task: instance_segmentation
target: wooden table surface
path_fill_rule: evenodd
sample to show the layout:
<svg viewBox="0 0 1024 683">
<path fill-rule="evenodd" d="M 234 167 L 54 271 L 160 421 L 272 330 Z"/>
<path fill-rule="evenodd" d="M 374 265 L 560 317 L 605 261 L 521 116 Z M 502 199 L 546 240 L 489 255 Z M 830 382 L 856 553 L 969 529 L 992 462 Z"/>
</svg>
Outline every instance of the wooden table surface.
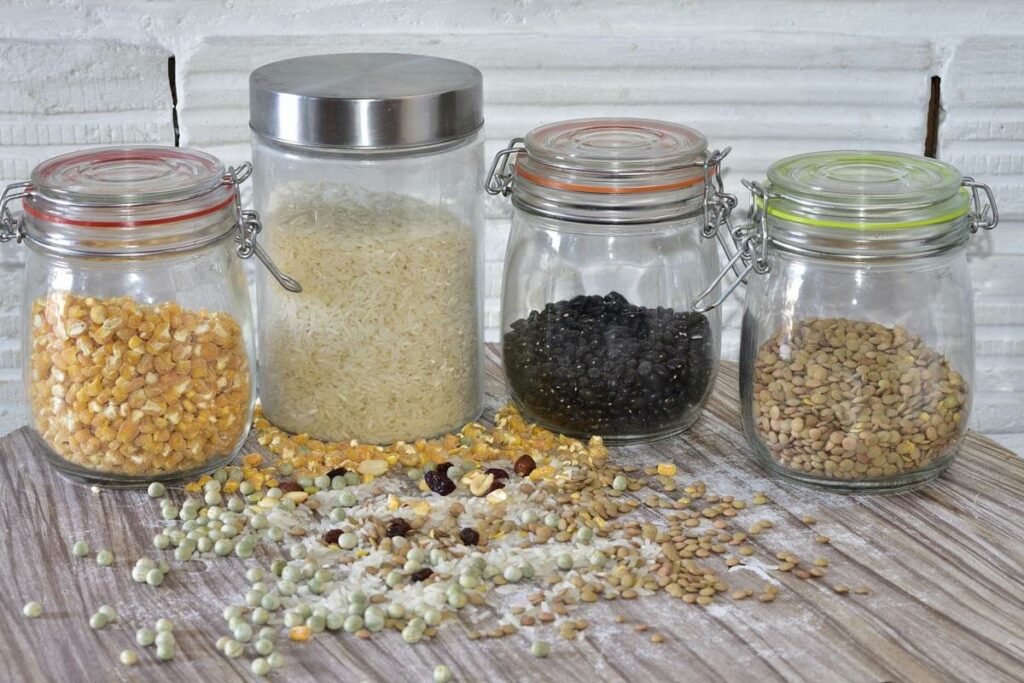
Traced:
<svg viewBox="0 0 1024 683">
<path fill-rule="evenodd" d="M 750 518 L 772 519 L 775 528 L 753 540 L 767 569 L 755 585 L 770 577 L 783 588 L 774 604 L 720 598 L 706 609 L 664 595 L 583 606 L 577 613 L 594 624 L 575 642 L 563 641 L 552 626 L 525 630 L 503 639 L 468 641 L 463 625 L 447 623 L 436 640 L 408 646 L 393 631 L 364 641 L 347 635 L 324 633 L 303 646 L 279 640 L 288 664 L 268 680 L 429 681 L 435 664 L 448 663 L 458 681 L 768 681 L 785 680 L 836 681 L 1024 680 L 1024 461 L 983 437 L 971 433 L 956 463 L 938 482 L 918 492 L 889 496 L 838 496 L 794 487 L 770 478 L 753 462 L 739 430 L 736 367 L 725 363 L 708 410 L 687 434 L 649 445 L 612 451 L 615 457 L 646 463 L 675 461 L 684 480 L 705 480 L 710 492 L 748 496 L 760 489 L 772 500 Z M 129 572 L 137 556 L 159 556 L 149 541 L 160 528 L 158 505 L 140 491 L 93 491 L 61 478 L 32 453 L 24 429 L 0 439 L 0 681 L 229 681 L 250 679 L 249 657 L 231 661 L 218 654 L 213 643 L 225 631 L 221 607 L 239 600 L 247 585 L 239 580 L 245 564 L 269 564 L 268 556 L 176 564 L 159 590 L 132 582 Z M 170 615 L 177 621 L 178 655 L 171 663 L 160 663 L 134 644 L 134 630 L 155 616 Z M 781 549 L 808 558 L 824 554 L 831 562 L 827 579 L 805 581 L 773 570 L 769 561 Z M 81 538 L 116 552 L 116 565 L 108 569 L 70 555 L 70 543 Z M 489 350 L 488 416 L 505 397 L 493 349 Z M 98 632 L 89 629 L 87 618 L 103 602 L 118 607 L 121 620 Z M 533 660 L 527 651 L 532 638 L 544 638 L 554 645 L 549 659 Z M 659 646 L 629 626 L 639 619 L 667 636 Z M 139 650 L 143 660 L 133 668 L 117 663 L 118 653 L 125 647 Z M 20 610 L 29 599 L 43 602 L 45 613 L 40 619 L 24 619 Z M 838 595 L 829 586 L 838 583 L 871 588 L 868 595 Z M 470 608 L 462 612 L 465 622 L 486 623 L 494 614 Z M 750 567 L 726 575 L 732 586 L 752 577 Z M 817 532 L 832 537 L 830 548 L 813 543 Z M 812 530 L 798 520 L 808 514 L 819 520 Z"/>
</svg>

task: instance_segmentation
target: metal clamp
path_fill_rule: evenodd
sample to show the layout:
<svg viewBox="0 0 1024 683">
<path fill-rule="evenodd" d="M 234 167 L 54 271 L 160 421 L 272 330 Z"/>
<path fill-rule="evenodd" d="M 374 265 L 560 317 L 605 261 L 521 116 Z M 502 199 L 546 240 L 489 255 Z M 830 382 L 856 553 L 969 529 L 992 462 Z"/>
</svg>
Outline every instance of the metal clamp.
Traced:
<svg viewBox="0 0 1024 683">
<path fill-rule="evenodd" d="M 767 254 L 768 239 L 767 234 L 767 221 L 768 193 L 759 183 L 744 180 L 743 184 L 751 192 L 750 223 L 730 228 L 729 232 L 736 250 L 730 257 L 726 265 L 706 289 L 693 300 L 692 307 L 696 312 L 705 313 L 721 306 L 741 284 L 745 284 L 750 273 L 765 274 L 770 270 Z M 708 304 L 703 303 L 722 282 L 731 269 L 736 275 L 735 279 L 716 300 Z M 731 251 L 724 245 L 724 236 L 719 235 L 727 254 Z"/>
<path fill-rule="evenodd" d="M 962 181 L 962 186 L 968 189 L 971 194 L 971 207 L 968 214 L 971 220 L 970 231 L 975 234 L 979 229 L 988 230 L 994 229 L 999 224 L 999 216 L 994 194 L 988 185 L 976 181 L 972 178 L 965 176 Z M 984 192 L 984 200 L 981 196 Z"/>
<path fill-rule="evenodd" d="M 518 137 L 510 140 L 509 144 L 495 155 L 485 181 L 485 191 L 491 195 L 509 196 L 512 192 L 514 187 L 514 175 L 512 171 L 513 156 L 525 150 L 524 138 Z"/>
<path fill-rule="evenodd" d="M 721 225 L 725 225 L 730 236 L 732 235 L 731 215 L 737 204 L 736 196 L 725 191 L 720 169 L 723 160 L 731 151 L 731 146 L 721 150 L 716 150 L 706 155 L 703 165 L 704 179 L 703 217 L 702 236 L 708 239 L 716 237 L 731 266 L 736 277 L 743 279 L 738 264 L 733 258 L 733 251 L 721 230 Z"/>
<path fill-rule="evenodd" d="M 302 291 L 301 284 L 281 271 L 269 255 L 257 241 L 257 237 L 263 228 L 258 211 L 242 209 L 239 185 L 250 177 L 253 169 L 251 163 L 245 162 L 241 166 L 229 168 L 224 181 L 233 184 L 236 208 L 239 218 L 236 228 L 236 254 L 243 259 L 248 259 L 255 255 L 282 287 L 288 291 L 298 293 Z"/>
<path fill-rule="evenodd" d="M 25 235 L 22 218 L 14 216 L 8 205 L 10 202 L 30 196 L 30 182 L 19 182 L 7 186 L 0 197 L 0 243 L 7 242 L 13 240 L 19 243 L 24 239 Z"/>
</svg>

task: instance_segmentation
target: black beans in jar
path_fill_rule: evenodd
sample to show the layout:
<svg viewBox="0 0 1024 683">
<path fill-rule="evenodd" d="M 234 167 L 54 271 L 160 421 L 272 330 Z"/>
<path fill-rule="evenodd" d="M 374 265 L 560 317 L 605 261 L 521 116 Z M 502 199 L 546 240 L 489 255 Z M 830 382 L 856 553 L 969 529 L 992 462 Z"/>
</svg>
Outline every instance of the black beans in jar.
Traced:
<svg viewBox="0 0 1024 683">
<path fill-rule="evenodd" d="M 512 394 L 534 416 L 565 432 L 609 436 L 637 436 L 669 430 L 703 400 L 713 375 L 715 350 L 709 319 L 701 313 L 632 305 L 617 291 L 604 296 L 581 296 L 552 303 L 512 323 L 503 340 L 504 365 Z"/>
</svg>

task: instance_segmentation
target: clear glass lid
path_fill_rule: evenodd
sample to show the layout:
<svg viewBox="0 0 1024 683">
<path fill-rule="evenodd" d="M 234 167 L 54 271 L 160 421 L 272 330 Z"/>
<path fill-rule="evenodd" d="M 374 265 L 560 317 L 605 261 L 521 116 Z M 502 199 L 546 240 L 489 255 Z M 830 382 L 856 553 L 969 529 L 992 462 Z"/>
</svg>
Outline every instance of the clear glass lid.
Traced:
<svg viewBox="0 0 1024 683">
<path fill-rule="evenodd" d="M 234 196 L 233 184 L 225 181 L 225 168 L 217 158 L 201 152 L 173 147 L 115 147 L 79 151 L 56 157 L 40 164 L 32 171 L 29 194 L 24 203 L 26 212 L 37 220 L 65 225 L 95 228 L 140 227 L 165 222 L 199 218 L 229 206 Z"/>
<path fill-rule="evenodd" d="M 703 164 L 707 141 L 701 133 L 682 125 L 655 120 L 620 118 L 597 118 L 563 121 L 533 129 L 524 139 L 525 155 L 520 155 L 516 162 L 516 173 L 519 178 L 541 185 L 574 191 L 611 194 L 673 190 L 703 183 L 704 177 Z"/>
<path fill-rule="evenodd" d="M 86 150 L 59 156 L 39 164 L 33 171 L 23 199 L 26 237 L 35 244 L 68 252 L 137 253 L 185 247 L 209 241 L 230 230 L 237 221 L 236 184 L 245 178 L 226 171 L 219 159 L 201 152 L 173 147 L 113 147 Z"/>
<path fill-rule="evenodd" d="M 963 187 L 963 177 L 955 167 L 934 159 L 890 152 L 832 151 L 799 155 L 780 160 L 771 166 L 767 174 L 768 214 L 800 224 L 830 228 L 867 229 L 904 229 L 949 222 L 967 214 L 970 202 L 969 192 Z"/>
</svg>

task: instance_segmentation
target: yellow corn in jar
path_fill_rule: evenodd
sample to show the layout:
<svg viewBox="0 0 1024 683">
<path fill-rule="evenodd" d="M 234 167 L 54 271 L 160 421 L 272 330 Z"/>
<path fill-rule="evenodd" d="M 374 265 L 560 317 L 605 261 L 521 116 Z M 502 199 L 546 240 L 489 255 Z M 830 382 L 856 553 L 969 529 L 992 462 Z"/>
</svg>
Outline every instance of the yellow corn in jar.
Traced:
<svg viewBox="0 0 1024 683">
<path fill-rule="evenodd" d="M 27 247 L 23 312 L 24 378 L 33 445 L 62 473 L 82 480 L 114 485 L 137 485 L 151 481 L 184 478 L 219 467 L 231 459 L 248 435 L 255 398 L 253 337 L 249 293 L 239 257 L 262 256 L 255 243 L 259 218 L 241 210 L 237 186 L 249 175 L 249 166 L 228 170 L 214 157 L 190 150 L 154 147 L 123 147 L 75 152 L 41 163 L 28 182 L 9 186 L 0 203 L 0 241 L 17 241 Z M 283 285 L 297 289 L 299 285 L 274 270 Z M 21 199 L 22 214 L 11 213 L 10 203 Z"/>
</svg>

